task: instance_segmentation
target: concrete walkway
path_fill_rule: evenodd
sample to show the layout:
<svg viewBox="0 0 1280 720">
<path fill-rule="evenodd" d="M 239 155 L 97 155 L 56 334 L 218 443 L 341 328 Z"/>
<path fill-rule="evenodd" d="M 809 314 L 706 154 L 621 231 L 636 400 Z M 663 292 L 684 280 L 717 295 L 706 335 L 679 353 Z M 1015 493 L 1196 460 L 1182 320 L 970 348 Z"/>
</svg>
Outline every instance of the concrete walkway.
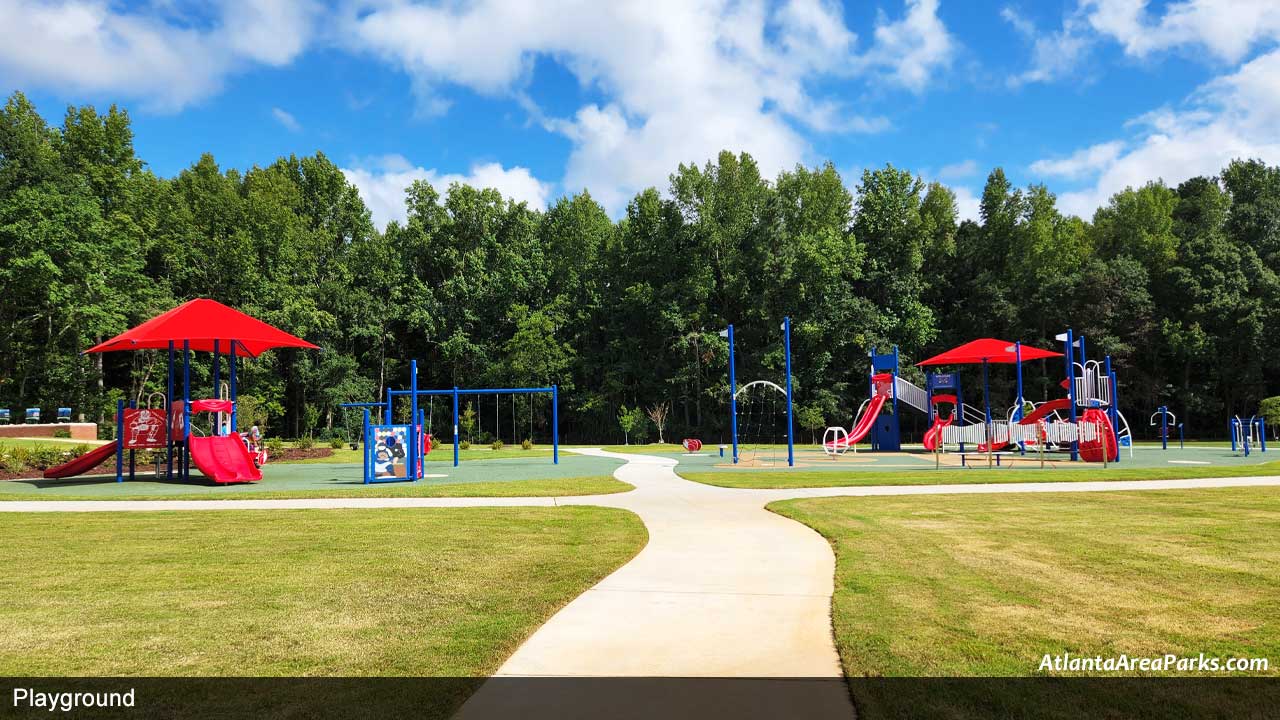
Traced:
<svg viewBox="0 0 1280 720">
<path fill-rule="evenodd" d="M 575 450 L 580 453 L 626 461 L 614 475 L 637 488 L 629 493 L 555 498 L 321 498 L 300 500 L 74 501 L 0 502 L 0 512 L 294 509 L 592 505 L 626 509 L 639 515 L 648 529 L 650 542 L 635 558 L 564 607 L 526 641 L 464 706 L 461 717 L 543 717 L 650 716 L 721 715 L 730 708 L 736 716 L 850 717 L 852 711 L 832 635 L 830 611 L 835 561 L 829 544 L 810 528 L 764 510 L 765 504 L 781 499 L 810 497 L 1049 492 L 1092 492 L 1280 485 L 1280 476 L 1152 481 L 848 487 L 771 490 L 728 489 L 686 481 L 675 474 L 676 458 Z M 623 687 L 608 678 L 759 678 L 746 684 L 707 683 L 682 686 L 679 692 L 640 693 L 638 686 Z M 515 677 L 599 678 L 596 682 L 519 683 Z M 636 707 L 635 697 L 662 695 L 669 705 Z"/>
</svg>

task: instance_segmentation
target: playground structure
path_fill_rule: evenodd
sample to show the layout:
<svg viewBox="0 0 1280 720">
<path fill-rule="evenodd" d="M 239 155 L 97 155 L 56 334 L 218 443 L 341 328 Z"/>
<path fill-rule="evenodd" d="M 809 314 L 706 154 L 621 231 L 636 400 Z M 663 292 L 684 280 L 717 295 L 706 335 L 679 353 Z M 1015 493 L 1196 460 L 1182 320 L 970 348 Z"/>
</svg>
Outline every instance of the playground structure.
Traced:
<svg viewBox="0 0 1280 720">
<path fill-rule="evenodd" d="M 208 298 L 192 300 L 85 351 L 89 353 L 145 349 L 168 350 L 166 393 L 151 393 L 144 408 L 120 400 L 116 409 L 116 439 L 78 458 L 45 471 L 45 478 L 63 478 L 83 474 L 114 455 L 116 459 L 116 482 L 124 482 L 124 451 L 129 450 L 129 480 L 136 479 L 136 450 L 164 448 L 163 458 L 156 461 L 155 476 L 190 481 L 192 464 L 214 484 L 253 482 L 261 479 L 259 464 L 237 431 L 238 360 L 256 357 L 269 349 L 284 347 L 319 349 L 312 344 Z M 215 397 L 192 399 L 191 365 L 195 351 L 212 353 L 211 378 Z M 209 435 L 201 435 L 193 425 L 193 415 L 212 413 Z M 227 382 L 221 381 L 221 359 L 227 358 Z M 180 379 L 182 400 L 174 400 Z"/>
<path fill-rule="evenodd" d="M 1265 421 L 1263 417 L 1257 416 L 1252 416 L 1246 420 L 1237 415 L 1229 420 L 1229 427 L 1231 439 L 1231 448 L 1233 453 L 1241 452 L 1246 458 L 1250 455 L 1253 448 L 1257 447 L 1262 452 L 1266 452 Z"/>
<path fill-rule="evenodd" d="M 765 412 L 759 406 L 762 402 L 770 405 L 769 418 L 774 419 L 779 414 L 775 407 L 780 401 L 785 409 L 785 433 L 787 448 L 787 466 L 795 467 L 794 436 L 794 418 L 792 398 L 791 329 L 791 317 L 784 317 L 781 328 L 783 332 L 785 388 L 767 380 L 760 380 L 749 382 L 739 388 L 736 381 L 736 365 L 734 329 L 732 323 L 720 335 L 727 338 L 729 349 L 730 410 L 733 465 L 741 461 L 741 439 L 739 435 L 739 411 L 740 399 L 749 399 L 746 428 L 749 440 L 753 429 L 752 421 L 757 421 L 763 426 Z"/>
<path fill-rule="evenodd" d="M 515 396 L 522 395 L 534 396 L 544 394 L 550 395 L 552 415 L 551 426 L 554 465 L 559 463 L 558 400 L 558 384 L 547 387 L 419 389 L 417 360 L 410 360 L 410 388 L 398 390 L 387 389 L 385 401 L 370 403 L 343 403 L 342 408 L 358 408 L 363 410 L 362 438 L 364 443 L 363 464 L 363 479 L 366 484 L 386 482 L 415 482 L 425 478 L 424 458 L 432 451 L 434 438 L 431 429 L 433 406 L 429 405 L 426 410 L 420 407 L 420 398 L 448 397 L 451 401 L 452 425 L 453 467 L 460 465 L 460 398 L 469 397 L 495 396 L 495 428 L 497 428 L 497 396 L 511 393 L 513 400 L 513 431 Z M 410 398 L 409 424 L 393 422 L 395 398 Z M 382 417 L 375 423 L 370 412 L 376 408 Z M 528 417 L 532 425 L 532 406 Z"/>
<path fill-rule="evenodd" d="M 972 341 L 916 364 L 921 367 L 981 364 L 983 369 L 983 409 L 965 404 L 958 373 L 926 372 L 924 389 L 900 376 L 900 358 L 896 346 L 891 353 L 870 352 L 870 396 L 856 412 L 852 430 L 831 426 L 824 432 L 823 451 L 832 456 L 839 456 L 867 437 L 873 451 L 891 452 L 901 449 L 900 409 L 903 404 L 926 414 L 930 423 L 922 441 L 926 450 L 942 453 L 953 447 L 964 456 L 968 445 L 989 458 L 1013 445 L 1016 453 L 1025 455 L 1028 446 L 1069 452 L 1071 459 L 1105 463 L 1119 461 L 1119 448 L 1128 447 L 1132 455 L 1132 433 L 1116 402 L 1117 384 L 1109 355 L 1101 361 L 1087 359 L 1084 337 L 1076 338 L 1070 330 L 1057 338 L 1065 343 L 1066 352 L 1060 353 L 989 338 Z M 1023 395 L 1022 365 L 1025 361 L 1064 357 L 1067 377 L 1060 383 L 1068 396 L 1031 404 Z M 1002 417 L 993 415 L 989 395 L 989 367 L 991 363 L 1015 365 L 1017 376 L 1017 402 Z"/>
</svg>

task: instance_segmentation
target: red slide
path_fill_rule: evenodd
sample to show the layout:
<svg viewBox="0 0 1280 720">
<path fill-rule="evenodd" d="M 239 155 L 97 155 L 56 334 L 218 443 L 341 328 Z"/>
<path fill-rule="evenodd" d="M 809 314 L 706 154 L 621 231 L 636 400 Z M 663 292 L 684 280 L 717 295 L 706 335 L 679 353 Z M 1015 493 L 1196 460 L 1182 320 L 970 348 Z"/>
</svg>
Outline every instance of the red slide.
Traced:
<svg viewBox="0 0 1280 720">
<path fill-rule="evenodd" d="M 1059 410 L 1067 410 L 1070 406 L 1070 398 L 1060 398 L 1055 400 L 1047 401 L 1038 406 L 1029 414 L 1024 418 L 1017 421 L 1022 425 L 1027 425 L 1034 424 L 1048 415 Z M 1007 442 L 1000 442 L 995 444 L 993 450 L 1000 450 L 1008 444 Z M 978 449 L 979 452 L 987 452 L 986 444 L 979 444 Z"/>
<path fill-rule="evenodd" d="M 117 447 L 117 442 L 109 442 L 85 454 L 66 463 L 43 470 L 43 477 L 47 479 L 66 478 L 86 473 L 108 458 L 115 454 Z"/>
<path fill-rule="evenodd" d="M 923 445 L 926 450 L 931 451 L 935 450 L 941 437 L 943 428 L 950 425 L 953 421 L 954 415 L 944 418 L 940 415 L 936 415 L 934 424 L 925 432 L 923 439 Z"/>
<path fill-rule="evenodd" d="M 857 424 L 847 437 L 827 443 L 826 447 L 845 448 L 859 441 L 869 432 L 888 398 L 888 394 L 880 394 L 873 398 Z"/>
<path fill-rule="evenodd" d="M 189 440 L 191 460 L 205 476 L 219 484 L 246 482 L 255 482 L 261 480 L 261 472 L 253 463 L 250 453 L 242 440 L 236 434 L 227 436 L 192 436 Z"/>
</svg>

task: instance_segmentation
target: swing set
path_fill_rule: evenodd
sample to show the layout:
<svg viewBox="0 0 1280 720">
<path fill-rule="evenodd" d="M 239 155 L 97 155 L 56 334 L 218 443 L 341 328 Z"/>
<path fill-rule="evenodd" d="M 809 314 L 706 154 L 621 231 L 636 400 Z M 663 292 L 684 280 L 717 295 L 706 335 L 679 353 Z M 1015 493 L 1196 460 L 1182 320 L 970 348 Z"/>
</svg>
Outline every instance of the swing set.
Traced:
<svg viewBox="0 0 1280 720">
<path fill-rule="evenodd" d="M 452 412 L 453 467 L 459 466 L 462 437 L 460 431 L 460 400 L 466 396 L 475 396 L 478 411 L 481 396 L 494 396 L 494 439 L 501 438 L 500 408 L 502 394 L 512 395 L 512 420 L 511 429 L 514 445 L 518 434 L 517 395 L 528 395 L 529 441 L 533 439 L 534 395 L 550 395 L 552 416 L 551 423 L 553 465 L 559 462 L 558 405 L 558 384 L 547 387 L 419 389 L 417 381 L 417 361 L 413 359 L 410 363 L 410 388 L 397 390 L 388 389 L 384 402 L 366 403 L 343 403 L 342 408 L 363 408 L 364 480 L 366 484 L 383 482 L 416 481 L 424 477 L 423 459 L 433 448 L 434 399 L 438 397 L 449 398 Z M 394 423 L 394 401 L 402 397 L 410 398 L 409 423 Z M 371 411 L 377 409 L 381 417 L 377 424 L 372 421 Z M 476 412 L 478 435 L 481 431 L 480 412 Z M 425 409 L 419 402 L 425 398 Z"/>
</svg>

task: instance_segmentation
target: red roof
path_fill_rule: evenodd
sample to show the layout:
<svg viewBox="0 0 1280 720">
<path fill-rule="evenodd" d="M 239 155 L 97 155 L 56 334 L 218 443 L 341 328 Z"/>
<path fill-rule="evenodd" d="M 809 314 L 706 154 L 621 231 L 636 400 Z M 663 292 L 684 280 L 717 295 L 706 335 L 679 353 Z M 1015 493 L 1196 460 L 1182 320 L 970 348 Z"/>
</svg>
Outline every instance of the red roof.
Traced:
<svg viewBox="0 0 1280 720">
<path fill-rule="evenodd" d="M 266 350 L 282 347 L 320 349 L 315 345 L 223 304 L 210 299 L 196 299 L 187 302 L 113 338 L 88 349 L 85 353 L 150 349 L 168 349 L 171 341 L 177 349 L 182 349 L 184 341 L 189 342 L 192 351 L 213 352 L 216 341 L 220 352 L 228 353 L 235 342 L 237 355 L 256 357 Z"/>
<path fill-rule="evenodd" d="M 982 338 L 964 344 L 918 363 L 917 366 L 926 366 L 976 364 L 984 362 L 1011 364 L 1016 363 L 1018 354 L 1023 362 L 1052 357 L 1061 357 L 1062 353 L 1037 348 L 1023 344 L 1019 353 L 1015 355 L 1015 343 L 991 338 Z"/>
</svg>

